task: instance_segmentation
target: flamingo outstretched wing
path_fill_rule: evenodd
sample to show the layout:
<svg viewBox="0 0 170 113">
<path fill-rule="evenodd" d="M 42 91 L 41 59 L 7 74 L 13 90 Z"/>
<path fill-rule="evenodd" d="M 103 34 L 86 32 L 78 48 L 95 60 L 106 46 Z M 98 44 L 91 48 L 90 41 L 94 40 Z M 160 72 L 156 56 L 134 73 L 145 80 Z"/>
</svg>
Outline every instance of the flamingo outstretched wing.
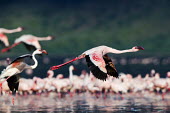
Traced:
<svg viewBox="0 0 170 113">
<path fill-rule="evenodd" d="M 11 65 L 8 66 L 8 67 L 1 72 L 0 79 L 3 78 L 7 77 L 12 76 L 18 73 L 19 70 L 16 68 L 11 68 Z"/>
<path fill-rule="evenodd" d="M 14 76 L 11 76 L 8 80 L 7 78 L 8 86 L 12 92 L 12 94 L 15 94 L 18 89 L 19 84 L 19 80 L 20 76 L 18 74 Z"/>
<path fill-rule="evenodd" d="M 86 61 L 88 66 L 90 70 L 96 78 L 103 80 L 106 80 L 107 76 L 107 72 L 106 67 L 105 69 L 106 64 L 101 54 L 93 53 L 94 54 L 86 55 L 85 59 L 86 57 Z"/>
<path fill-rule="evenodd" d="M 9 64 L 11 64 L 15 62 L 22 62 L 24 59 L 29 57 L 32 58 L 32 55 L 30 54 L 27 54 L 20 56 L 14 60 Z"/>
</svg>

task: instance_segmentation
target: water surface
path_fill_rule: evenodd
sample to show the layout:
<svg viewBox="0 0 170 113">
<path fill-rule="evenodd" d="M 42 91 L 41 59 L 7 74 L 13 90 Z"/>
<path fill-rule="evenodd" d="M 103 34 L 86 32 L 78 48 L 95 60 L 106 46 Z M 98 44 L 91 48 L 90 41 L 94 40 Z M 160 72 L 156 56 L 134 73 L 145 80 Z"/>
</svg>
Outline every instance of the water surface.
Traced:
<svg viewBox="0 0 170 113">
<path fill-rule="evenodd" d="M 22 112 L 33 113 L 42 112 L 44 113 L 51 112 L 49 113 L 58 112 L 66 113 L 64 112 L 81 113 L 90 113 L 95 112 L 99 113 L 116 112 L 124 113 L 127 112 L 132 113 L 130 112 L 145 113 L 153 113 L 157 112 L 161 113 L 170 112 L 170 94 L 165 95 L 165 99 L 163 101 L 160 94 L 150 93 L 145 93 L 129 94 L 123 95 L 123 100 L 119 95 L 113 94 L 109 94 L 105 97 L 104 95 L 100 95 L 97 99 L 96 96 L 89 93 L 76 94 L 72 97 L 70 97 L 70 95 L 66 95 L 62 98 L 58 98 L 56 93 L 49 93 L 51 94 L 31 95 L 23 96 L 19 96 L 15 97 L 15 101 L 14 105 L 12 104 L 11 99 L 12 97 L 8 95 L 2 96 L 0 98 L 0 111 L 9 113 L 11 112 L 15 113 Z"/>
</svg>

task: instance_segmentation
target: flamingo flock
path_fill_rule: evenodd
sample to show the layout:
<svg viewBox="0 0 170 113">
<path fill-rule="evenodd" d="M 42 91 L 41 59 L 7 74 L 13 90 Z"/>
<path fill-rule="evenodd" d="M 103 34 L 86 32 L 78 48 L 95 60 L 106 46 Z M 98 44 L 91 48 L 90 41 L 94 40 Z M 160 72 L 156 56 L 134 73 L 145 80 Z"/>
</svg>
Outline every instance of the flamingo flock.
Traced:
<svg viewBox="0 0 170 113">
<path fill-rule="evenodd" d="M 169 77 L 162 79 L 158 73 L 151 75 L 146 75 L 143 79 L 140 75 L 134 78 L 129 74 L 119 74 L 116 69 L 114 64 L 111 59 L 108 55 L 110 53 L 116 54 L 120 54 L 130 52 L 136 52 L 145 49 L 140 46 L 135 46 L 130 49 L 123 50 L 119 50 L 106 46 L 102 45 L 102 46 L 95 47 L 84 52 L 77 57 L 69 61 L 59 65 L 53 66 L 49 66 L 50 70 L 48 70 L 46 78 L 41 78 L 34 76 L 33 79 L 28 79 L 22 78 L 22 74 L 23 70 L 28 69 L 34 69 L 38 66 L 38 62 L 34 55 L 39 54 L 47 54 L 47 50 L 43 50 L 39 42 L 40 41 L 45 41 L 55 39 L 51 36 L 43 37 L 38 37 L 30 34 L 24 35 L 16 39 L 12 45 L 9 44 L 8 39 L 4 34 L 7 33 L 21 32 L 24 29 L 21 27 L 16 28 L 18 29 L 8 30 L 0 27 L 0 37 L 1 43 L 2 41 L 6 48 L 1 49 L 1 53 L 4 53 L 16 46 L 23 43 L 29 51 L 33 51 L 33 54 L 26 54 L 20 56 L 14 60 L 1 72 L 0 77 L 0 88 L 1 94 L 11 93 L 15 95 L 16 94 L 22 95 L 35 94 L 40 94 L 45 93 L 56 92 L 59 98 L 63 97 L 63 93 L 64 94 L 68 93 L 71 97 L 76 93 L 89 92 L 97 97 L 101 94 L 104 94 L 104 97 L 106 97 L 108 93 L 120 94 L 123 99 L 122 94 L 134 92 L 143 92 L 147 91 L 152 92 L 162 92 L 162 98 L 164 98 L 165 92 L 169 91 L 170 85 L 170 81 Z M 69 77 L 65 79 L 64 75 L 60 74 L 54 77 L 54 70 L 58 69 L 74 61 L 82 59 L 82 58 L 86 58 L 87 65 L 90 71 L 90 74 L 86 73 L 85 71 L 79 76 L 73 74 L 74 66 L 71 65 L 68 70 L 69 72 Z M 34 65 L 28 65 L 24 60 L 28 58 L 34 61 Z"/>
<path fill-rule="evenodd" d="M 106 81 L 100 81 L 102 80 L 96 78 L 92 73 L 88 74 L 89 73 L 84 73 L 79 76 L 73 74 L 74 69 L 75 68 L 71 65 L 68 70 L 69 72 L 69 76 L 68 78 L 64 78 L 62 74 L 58 74 L 55 78 L 54 76 L 54 72 L 52 70 L 48 70 L 47 75 L 47 77 L 43 78 L 35 77 L 32 79 L 19 78 L 19 85 L 17 94 L 20 95 L 26 95 L 35 94 L 40 95 L 45 93 L 48 94 L 52 93 L 57 93 L 58 97 L 60 98 L 64 96 L 66 94 L 70 94 L 68 95 L 73 96 L 78 93 L 81 93 L 88 92 L 97 97 L 100 96 L 107 97 L 107 95 L 111 93 L 112 94 L 121 95 L 122 99 L 123 98 L 123 94 L 136 93 L 141 92 L 139 93 L 149 92 L 153 92 L 157 94 L 161 94 L 162 95 L 162 99 L 164 99 L 165 94 L 170 91 L 170 79 L 167 75 L 167 78 L 160 78 L 160 77 L 159 73 L 155 73 L 155 77 L 148 74 L 144 77 L 142 79 L 141 75 L 137 75 L 139 76 L 133 78 L 132 75 L 128 74 L 120 73 L 120 74 L 119 78 L 108 77 Z M 2 90 L 1 91 L 3 95 L 8 94 L 10 90 L 8 86 L 8 81 L 5 81 L 2 86 Z"/>
</svg>

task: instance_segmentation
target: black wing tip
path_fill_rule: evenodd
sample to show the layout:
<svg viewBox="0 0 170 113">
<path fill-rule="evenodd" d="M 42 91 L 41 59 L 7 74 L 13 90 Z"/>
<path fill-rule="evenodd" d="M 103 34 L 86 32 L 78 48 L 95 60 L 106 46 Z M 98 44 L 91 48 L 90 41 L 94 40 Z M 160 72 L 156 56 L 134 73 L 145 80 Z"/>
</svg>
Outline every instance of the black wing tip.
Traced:
<svg viewBox="0 0 170 113">
<path fill-rule="evenodd" d="M 28 57 L 32 58 L 32 55 L 30 54 L 24 54 L 26 55 L 22 55 L 18 57 L 9 64 L 11 64 L 17 61 L 25 58 Z"/>
<path fill-rule="evenodd" d="M 106 54 L 103 56 L 103 58 L 106 64 L 107 74 L 116 78 L 119 78 L 119 76 L 115 67 L 110 57 Z"/>
<path fill-rule="evenodd" d="M 107 77 L 107 73 L 102 72 L 98 67 L 99 66 L 93 66 L 89 67 L 89 68 L 94 76 L 99 79 L 105 81 L 106 81 Z"/>
<path fill-rule="evenodd" d="M 19 82 L 19 78 L 20 78 L 19 74 L 12 76 L 7 80 L 9 89 L 11 90 L 13 95 L 17 94 L 16 93 L 17 90 L 18 92 Z"/>
</svg>

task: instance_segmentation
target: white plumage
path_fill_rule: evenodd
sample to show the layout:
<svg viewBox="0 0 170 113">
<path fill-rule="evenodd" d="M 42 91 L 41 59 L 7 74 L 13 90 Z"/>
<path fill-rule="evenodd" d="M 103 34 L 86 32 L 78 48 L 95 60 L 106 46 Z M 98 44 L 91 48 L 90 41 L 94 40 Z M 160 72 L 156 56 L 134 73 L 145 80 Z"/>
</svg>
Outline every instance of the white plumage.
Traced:
<svg viewBox="0 0 170 113">
<path fill-rule="evenodd" d="M 15 59 L 10 65 L 6 67 L 7 68 L 3 70 L 0 76 L 0 79 L 7 78 L 6 80 L 8 83 L 8 85 L 10 89 L 13 93 L 17 91 L 15 90 L 18 90 L 19 80 L 19 76 L 18 74 L 22 72 L 25 69 L 29 69 L 27 68 L 34 69 L 37 67 L 38 63 L 35 57 L 36 54 L 40 54 L 44 53 L 46 54 L 48 53 L 44 50 L 43 50 L 38 49 L 34 51 L 32 55 L 29 54 L 23 55 Z M 34 63 L 35 61 L 34 65 L 29 65 L 24 62 L 24 59 L 30 57 L 34 60 Z"/>
</svg>

